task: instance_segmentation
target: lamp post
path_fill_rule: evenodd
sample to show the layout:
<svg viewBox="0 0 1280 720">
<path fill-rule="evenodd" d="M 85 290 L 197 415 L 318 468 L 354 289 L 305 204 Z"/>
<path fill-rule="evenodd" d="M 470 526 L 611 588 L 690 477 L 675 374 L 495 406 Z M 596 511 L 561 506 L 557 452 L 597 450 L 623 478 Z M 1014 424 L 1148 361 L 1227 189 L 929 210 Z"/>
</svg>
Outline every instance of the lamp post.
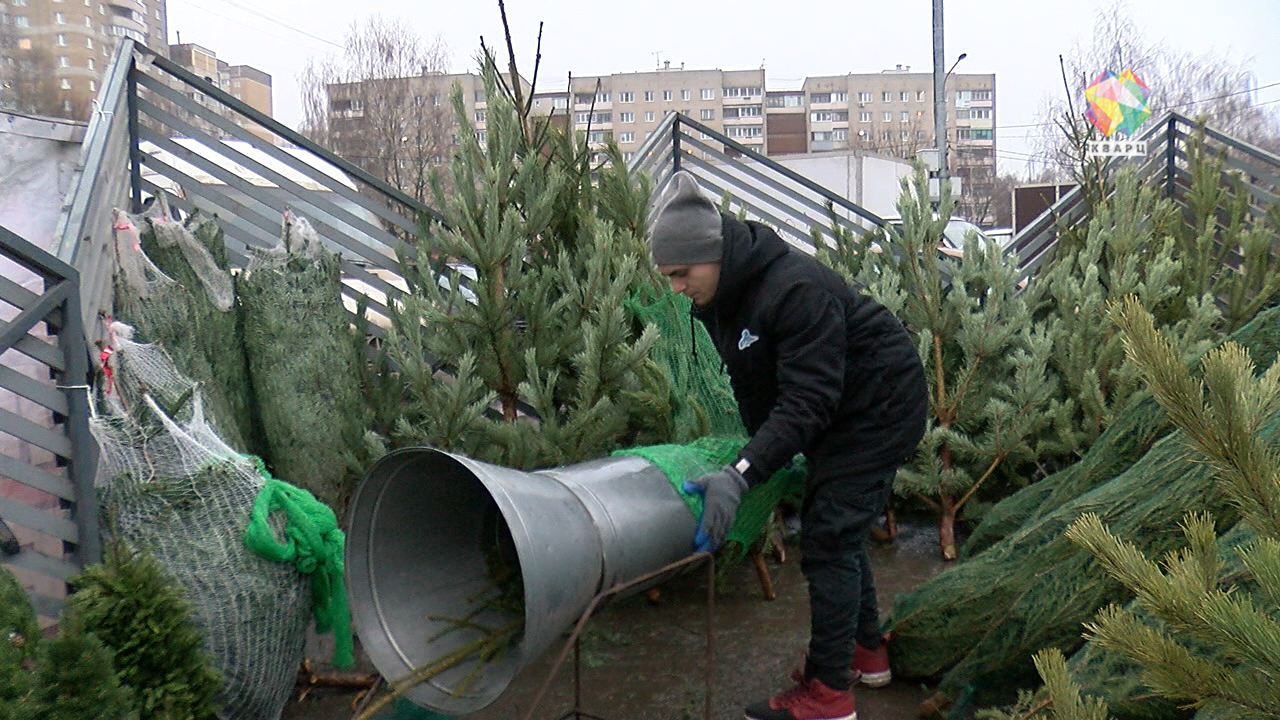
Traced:
<svg viewBox="0 0 1280 720">
<path fill-rule="evenodd" d="M 947 155 L 946 108 L 946 82 L 959 63 L 967 57 L 967 53 L 961 53 L 947 71 L 939 77 L 935 72 L 935 100 L 934 105 L 936 145 L 938 152 L 938 160 L 939 194 L 941 191 L 941 184 L 946 182 L 949 175 L 949 167 Z M 936 0 L 939 4 L 942 0 Z"/>
</svg>

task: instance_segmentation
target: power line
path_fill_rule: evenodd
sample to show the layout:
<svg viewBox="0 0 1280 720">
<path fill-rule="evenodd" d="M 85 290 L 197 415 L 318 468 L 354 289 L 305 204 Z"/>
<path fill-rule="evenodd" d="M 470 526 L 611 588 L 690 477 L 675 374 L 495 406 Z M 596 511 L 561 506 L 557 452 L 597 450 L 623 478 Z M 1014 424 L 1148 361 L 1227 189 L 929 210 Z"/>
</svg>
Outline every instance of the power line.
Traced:
<svg viewBox="0 0 1280 720">
<path fill-rule="evenodd" d="M 253 8 L 244 6 L 233 0 L 218 0 L 239 10 L 250 14 L 298 34 L 340 49 L 345 49 L 345 45 L 311 33 L 294 26 L 286 22 L 265 14 Z M 187 0 L 187 4 L 217 17 L 233 22 L 243 22 L 238 19 L 228 17 L 191 1 Z"/>
</svg>

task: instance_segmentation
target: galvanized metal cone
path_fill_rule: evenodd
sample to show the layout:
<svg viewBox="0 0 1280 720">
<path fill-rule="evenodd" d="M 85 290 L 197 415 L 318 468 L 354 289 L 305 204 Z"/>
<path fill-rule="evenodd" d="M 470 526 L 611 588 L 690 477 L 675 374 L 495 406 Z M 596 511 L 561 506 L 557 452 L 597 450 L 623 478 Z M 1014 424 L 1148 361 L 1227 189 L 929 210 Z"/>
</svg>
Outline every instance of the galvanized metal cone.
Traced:
<svg viewBox="0 0 1280 720">
<path fill-rule="evenodd" d="M 350 508 L 345 559 L 346 584 L 356 631 L 375 668 L 394 686 L 418 669 L 484 638 L 487 631 L 524 621 L 512 644 L 487 660 L 472 657 L 410 688 L 404 696 L 419 705 L 450 714 L 474 712 L 494 701 L 522 668 L 545 652 L 582 614 L 599 592 L 645 575 L 689 555 L 696 521 L 660 469 L 638 457 L 614 457 L 538 472 L 522 472 L 429 448 L 406 448 L 386 455 L 369 469 L 353 497 Z M 509 530 L 523 585 L 523 618 L 513 611 L 479 606 L 495 594 L 493 572 L 485 553 Z"/>
</svg>

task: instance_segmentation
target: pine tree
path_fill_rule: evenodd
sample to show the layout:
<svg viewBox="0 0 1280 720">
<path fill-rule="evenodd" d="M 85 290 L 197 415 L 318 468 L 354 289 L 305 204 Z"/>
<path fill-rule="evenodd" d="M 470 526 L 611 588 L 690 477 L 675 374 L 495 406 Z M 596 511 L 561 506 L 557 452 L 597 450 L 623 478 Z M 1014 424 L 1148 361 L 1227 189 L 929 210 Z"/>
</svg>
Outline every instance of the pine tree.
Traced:
<svg viewBox="0 0 1280 720">
<path fill-rule="evenodd" d="M 1053 399 L 1054 379 L 1046 370 L 1051 347 L 1046 336 L 1034 326 L 1026 302 L 1017 294 L 1013 261 L 996 246 L 970 237 L 959 260 L 940 254 L 939 246 L 951 209 L 950 197 L 944 197 L 935 215 L 928 196 L 923 171 L 919 167 L 912 182 L 904 181 L 899 206 L 902 228 L 888 227 L 882 235 L 857 239 L 846 233 L 838 236 L 834 251 L 822 253 L 830 263 L 864 286 L 914 333 L 929 384 L 930 420 L 915 461 L 900 471 L 894 487 L 897 493 L 921 498 L 938 513 L 940 548 L 945 559 L 956 559 L 955 524 L 959 512 L 991 478 L 1054 449 L 1051 430 L 1063 410 Z"/>
<path fill-rule="evenodd" d="M 464 134 L 449 169 L 453 194 L 446 198 L 439 182 L 435 185 L 445 221 L 428 227 L 413 261 L 406 256 L 401 267 L 411 291 L 393 316 L 386 351 L 401 371 L 409 399 L 394 440 L 454 449 L 487 461 L 524 468 L 561 464 L 600 456 L 621 445 L 661 441 L 668 433 L 670 410 L 664 378 L 646 356 L 657 335 L 653 328 L 635 329 L 623 305 L 640 284 L 653 281 L 642 239 L 648 184 L 630 177 L 615 147 L 606 167 L 593 167 L 586 142 L 533 118 L 487 55 L 481 57 L 487 100 L 487 127 L 483 138 Z M 424 354 L 453 365 L 449 374 L 422 365 Z M 462 126 L 467 118 L 460 90 L 455 87 L 452 100 Z M 441 282 L 435 272 L 443 268 L 448 281 Z"/>
<path fill-rule="evenodd" d="M 1136 607 L 1107 606 L 1086 627 L 1091 641 L 1138 664 L 1142 680 L 1155 694 L 1201 711 L 1208 717 L 1249 720 L 1280 717 L 1280 620 L 1275 609 L 1280 606 L 1280 454 L 1257 436 L 1260 428 L 1275 423 L 1280 407 L 1280 363 L 1274 363 L 1259 376 L 1248 351 L 1231 341 L 1205 355 L 1200 364 L 1201 380 L 1192 377 L 1169 334 L 1156 328 L 1152 315 L 1132 297 L 1112 312 L 1123 332 L 1126 355 L 1138 368 L 1151 393 L 1185 435 L 1190 446 L 1217 472 L 1222 491 L 1240 515 L 1240 526 L 1221 528 L 1215 517 L 1193 512 L 1181 520 L 1186 546 L 1156 561 L 1107 529 L 1096 514 L 1086 513 L 1067 529 L 1067 537 L 1093 554 L 1108 573 L 1136 595 Z M 1048 687 L 1039 702 L 1025 699 L 1014 715 L 995 713 L 989 718 L 1042 717 L 1060 720 L 1095 720 L 1105 716 L 1106 706 L 1095 701 L 1087 709 L 1071 701 L 1078 691 L 1061 662 L 1051 662 L 1055 650 L 1037 655 L 1037 666 Z M 1238 568 L 1227 564 L 1227 534 L 1253 536 L 1234 549 Z"/>
<path fill-rule="evenodd" d="M 1190 300 L 1192 294 L 1209 293 L 1222 303 L 1223 330 L 1229 332 L 1244 324 L 1280 294 L 1280 253 L 1272 252 L 1272 245 L 1280 229 L 1280 203 L 1273 203 L 1268 212 L 1256 211 L 1251 205 L 1250 191 L 1238 174 L 1225 172 L 1225 152 L 1217 155 L 1207 146 L 1202 126 L 1187 142 L 1188 169 L 1192 180 L 1186 196 L 1185 224 L 1178 230 L 1178 257 L 1183 259 L 1180 281 L 1184 298 Z"/>
<path fill-rule="evenodd" d="M 1134 296 L 1158 315 L 1162 328 L 1167 326 L 1185 358 L 1202 353 L 1217 336 L 1218 313 L 1211 296 L 1180 284 L 1184 266 L 1173 234 L 1176 224 L 1174 205 L 1140 183 L 1134 172 L 1122 171 L 1116 175 L 1112 192 L 1095 206 L 1083 234 L 1083 243 L 1061 245 L 1045 270 L 1031 279 L 1028 285 L 1029 303 L 1051 341 L 1050 366 L 1062 383 L 1061 401 L 1071 404 L 1071 445 L 1077 454 L 1090 445 L 1113 420 L 1116 410 L 1125 406 L 1140 387 L 1134 367 L 1126 362 L 1120 337 L 1105 319 L 1108 306 L 1126 296 Z"/>
<path fill-rule="evenodd" d="M 86 631 L 77 617 L 63 615 L 56 637 L 41 642 L 33 682 L 33 691 L 28 699 L 30 716 L 34 720 L 78 720 L 91 717 L 100 720 L 137 720 L 139 713 L 134 689 L 122 683 L 114 667 L 114 653 L 95 634 Z M 161 715 L 148 714 L 148 717 L 178 717 Z"/>
</svg>

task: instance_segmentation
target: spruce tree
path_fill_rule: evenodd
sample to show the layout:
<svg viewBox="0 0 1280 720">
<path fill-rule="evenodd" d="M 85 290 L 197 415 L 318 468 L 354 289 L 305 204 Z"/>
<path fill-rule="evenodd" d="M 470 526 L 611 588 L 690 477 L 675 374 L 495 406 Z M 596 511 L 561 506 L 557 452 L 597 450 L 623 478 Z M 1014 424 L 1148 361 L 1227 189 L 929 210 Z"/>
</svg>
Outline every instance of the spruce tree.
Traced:
<svg viewBox="0 0 1280 720">
<path fill-rule="evenodd" d="M 1052 429 L 1063 410 L 1054 400 L 1054 381 L 1046 369 L 1051 347 L 1046 336 L 1035 327 L 1026 303 L 1016 290 L 1014 262 L 994 244 L 968 237 L 960 259 L 941 254 L 939 247 L 952 208 L 950 196 L 944 196 L 935 214 L 921 168 L 910 182 L 904 180 L 899 206 L 902 225 L 857 240 L 847 233 L 839 235 L 834 250 L 822 253 L 829 263 L 863 285 L 914 333 L 929 385 L 930 419 L 915 460 L 900 471 L 894 485 L 897 493 L 921 498 L 938 513 L 940 546 L 944 559 L 956 559 L 955 524 L 958 514 L 989 481 L 1054 449 Z"/>
<path fill-rule="evenodd" d="M 622 445 L 662 441 L 669 433 L 670 409 L 665 379 L 647 355 L 657 335 L 653 328 L 634 328 L 623 304 L 642 283 L 653 281 L 643 243 L 644 211 L 649 187 L 628 174 L 619 152 L 613 147 L 607 166 L 595 167 L 585 141 L 534 118 L 487 54 L 480 57 L 487 99 L 485 136 L 462 135 L 448 174 L 453 193 L 446 198 L 438 177 L 435 186 L 444 221 L 428 226 L 412 260 L 405 253 L 401 270 L 411 290 L 394 312 L 386 347 L 392 362 L 400 368 L 409 400 L 394 437 L 395 442 L 430 444 L 521 469 L 596 458 Z M 461 126 L 468 125 L 460 89 L 455 87 L 451 98 Z M 439 358 L 444 368 L 425 367 L 423 356 Z"/>
</svg>

